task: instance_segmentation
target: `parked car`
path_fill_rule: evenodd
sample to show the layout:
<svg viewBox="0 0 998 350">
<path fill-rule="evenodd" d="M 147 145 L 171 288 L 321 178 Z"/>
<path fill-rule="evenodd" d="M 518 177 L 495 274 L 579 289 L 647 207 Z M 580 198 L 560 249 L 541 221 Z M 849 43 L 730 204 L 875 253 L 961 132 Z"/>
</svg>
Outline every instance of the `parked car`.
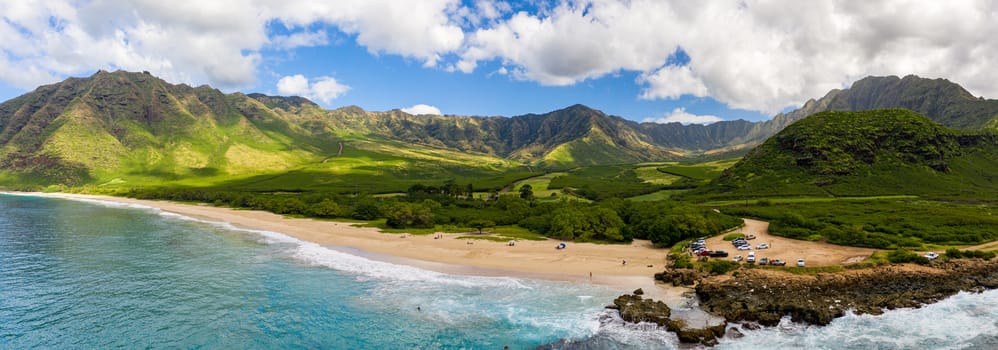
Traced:
<svg viewBox="0 0 998 350">
<path fill-rule="evenodd" d="M 755 253 L 754 252 L 750 252 L 747 257 L 746 261 L 749 263 L 755 263 L 756 259 Z"/>
<path fill-rule="evenodd" d="M 729 254 L 727 252 L 719 250 L 709 253 L 711 257 L 727 257 Z"/>
<path fill-rule="evenodd" d="M 769 265 L 774 266 L 782 266 L 786 265 L 786 262 L 779 259 L 774 259 L 769 262 Z"/>
<path fill-rule="evenodd" d="M 925 254 L 924 257 L 930 260 L 933 260 L 939 257 L 939 254 L 938 254 L 934 252 L 929 252 Z"/>
<path fill-rule="evenodd" d="M 746 235 L 745 239 L 750 240 L 755 239 L 756 237 L 756 236 L 749 234 L 751 235 Z"/>
<path fill-rule="evenodd" d="M 805 260 L 801 258 L 797 260 L 797 266 L 800 267 L 805 267 Z"/>
<path fill-rule="evenodd" d="M 751 250 L 751 247 L 747 245 L 737 246 L 737 250 Z"/>
<path fill-rule="evenodd" d="M 738 262 L 744 259 L 743 258 L 741 255 L 736 255 L 732 260 L 736 262 Z"/>
<path fill-rule="evenodd" d="M 756 246 L 756 249 L 768 249 L 770 247 L 768 243 L 763 243 Z"/>
<path fill-rule="evenodd" d="M 701 250 L 696 253 L 697 256 L 710 256 L 712 252 L 709 250 Z"/>
<path fill-rule="evenodd" d="M 759 261 L 758 263 L 761 265 L 767 265 L 768 263 L 769 262 L 767 257 L 762 257 Z"/>
</svg>

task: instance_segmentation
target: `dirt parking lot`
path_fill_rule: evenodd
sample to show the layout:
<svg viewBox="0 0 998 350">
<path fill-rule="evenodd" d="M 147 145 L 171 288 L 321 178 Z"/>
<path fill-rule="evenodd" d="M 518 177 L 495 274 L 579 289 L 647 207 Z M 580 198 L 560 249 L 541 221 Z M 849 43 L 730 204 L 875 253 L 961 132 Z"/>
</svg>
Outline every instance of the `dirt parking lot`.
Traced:
<svg viewBox="0 0 998 350">
<path fill-rule="evenodd" d="M 706 240 L 708 250 L 722 250 L 728 252 L 730 256 L 720 259 L 730 259 L 737 255 L 747 256 L 749 252 L 755 252 L 757 260 L 766 257 L 770 259 L 780 259 L 786 261 L 788 266 L 794 266 L 799 258 L 805 259 L 807 266 L 821 266 L 842 265 L 860 262 L 877 251 L 873 249 L 841 246 L 826 243 L 798 240 L 770 235 L 768 229 L 769 223 L 756 220 L 744 219 L 745 226 L 734 232 L 739 232 L 749 235 L 755 235 L 756 239 L 747 241 L 753 246 L 751 251 L 739 251 L 728 241 L 723 240 L 723 235 L 716 236 Z M 768 243 L 771 247 L 767 249 L 756 249 L 757 244 Z"/>
</svg>

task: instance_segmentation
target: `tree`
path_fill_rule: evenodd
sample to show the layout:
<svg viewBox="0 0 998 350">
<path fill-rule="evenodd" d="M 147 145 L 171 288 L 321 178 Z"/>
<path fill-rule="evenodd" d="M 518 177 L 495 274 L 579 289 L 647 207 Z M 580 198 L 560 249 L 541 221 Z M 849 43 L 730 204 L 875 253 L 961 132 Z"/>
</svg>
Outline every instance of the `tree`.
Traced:
<svg viewBox="0 0 998 350">
<path fill-rule="evenodd" d="M 533 195 L 532 186 L 529 184 L 525 184 L 520 188 L 519 192 L 521 198 L 526 199 L 532 199 L 534 194 Z"/>
<path fill-rule="evenodd" d="M 338 204 L 332 200 L 328 199 L 325 199 L 320 202 L 316 204 L 311 208 L 311 212 L 316 216 L 321 217 L 334 217 L 338 216 L 340 212 L 340 208 Z"/>
<path fill-rule="evenodd" d="M 386 219 L 386 225 L 393 228 L 422 227 L 432 227 L 433 223 L 431 211 L 426 205 L 402 202 L 396 202 L 387 206 L 383 209 Z"/>
<path fill-rule="evenodd" d="M 469 226 L 478 230 L 478 233 L 481 234 L 483 233 L 483 229 L 487 227 L 493 227 L 496 225 L 493 221 L 481 219 L 476 219 L 468 222 L 468 226 Z"/>
</svg>

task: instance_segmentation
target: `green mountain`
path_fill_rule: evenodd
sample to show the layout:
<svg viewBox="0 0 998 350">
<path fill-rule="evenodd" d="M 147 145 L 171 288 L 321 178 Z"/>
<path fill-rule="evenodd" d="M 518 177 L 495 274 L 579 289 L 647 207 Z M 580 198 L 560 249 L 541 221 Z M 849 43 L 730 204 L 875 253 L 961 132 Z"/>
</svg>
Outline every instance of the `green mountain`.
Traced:
<svg viewBox="0 0 998 350">
<path fill-rule="evenodd" d="M 782 114 L 767 122 L 728 121 L 705 125 L 637 123 L 577 104 L 554 112 L 508 117 L 482 117 L 411 115 L 398 110 L 372 113 L 353 106 L 328 111 L 304 98 L 223 93 L 208 86 L 172 85 L 146 73 L 100 72 L 86 78 L 69 78 L 0 104 L 0 184 L 46 185 L 120 184 L 124 186 L 169 184 L 197 186 L 208 185 L 246 186 L 264 189 L 348 188 L 359 191 L 393 191 L 413 182 L 476 179 L 486 187 L 536 171 L 586 166 L 672 160 L 687 156 L 743 152 L 808 114 L 824 110 L 893 106 L 924 109 L 931 118 L 958 127 L 994 126 L 994 101 L 975 99 L 960 87 L 947 81 L 905 77 L 865 78 L 846 90 L 836 90 L 794 112 Z M 391 185 L 374 179 L 397 179 Z"/>
<path fill-rule="evenodd" d="M 855 112 L 822 112 L 803 119 L 791 125 L 750 152 L 740 161 L 726 171 L 700 194 L 718 198 L 772 197 L 780 196 L 842 196 L 913 195 L 972 198 L 998 198 L 998 138 L 993 131 L 960 131 L 942 126 L 926 117 L 905 109 L 883 109 Z"/>
<path fill-rule="evenodd" d="M 169 84 L 148 74 L 101 71 L 88 78 L 72 78 L 59 83 L 40 87 L 32 92 L 0 104 L 0 185 L 15 186 L 61 184 L 71 185 L 94 184 L 133 186 L 153 186 L 163 184 L 198 186 L 211 185 L 255 185 L 262 189 L 345 188 L 369 191 L 405 189 L 409 183 L 385 183 L 376 179 L 390 178 L 441 181 L 445 179 L 474 178 L 497 186 L 525 173 L 521 163 L 496 157 L 382 139 L 362 128 L 337 128 L 336 116 L 305 99 L 222 93 L 214 88 Z"/>
</svg>

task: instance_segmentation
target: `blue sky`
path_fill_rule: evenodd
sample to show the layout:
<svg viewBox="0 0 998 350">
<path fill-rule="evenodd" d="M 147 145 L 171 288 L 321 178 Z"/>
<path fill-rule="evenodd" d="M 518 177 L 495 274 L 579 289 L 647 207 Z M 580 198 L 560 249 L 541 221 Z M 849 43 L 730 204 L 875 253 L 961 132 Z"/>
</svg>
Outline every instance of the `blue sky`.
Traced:
<svg viewBox="0 0 998 350">
<path fill-rule="evenodd" d="M 715 1 L 703 3 L 657 0 L 592 0 L 552 1 L 448 0 L 392 1 L 227 0 L 178 2 L 110 0 L 94 1 L 52 0 L 34 2 L 0 1 L 0 101 L 12 98 L 36 87 L 74 76 L 88 76 L 98 69 L 148 71 L 173 83 L 208 84 L 226 91 L 259 92 L 275 95 L 302 95 L 330 109 L 353 104 L 374 112 L 399 108 L 416 113 L 507 116 L 547 112 L 579 103 L 636 121 L 700 123 L 732 119 L 763 120 L 869 75 L 916 75 L 947 78 L 963 85 L 976 95 L 998 96 L 998 72 L 989 58 L 998 57 L 998 43 L 988 34 L 998 32 L 998 6 L 988 1 L 965 1 L 950 5 L 934 1 L 886 1 L 869 4 L 846 1 Z"/>
</svg>

